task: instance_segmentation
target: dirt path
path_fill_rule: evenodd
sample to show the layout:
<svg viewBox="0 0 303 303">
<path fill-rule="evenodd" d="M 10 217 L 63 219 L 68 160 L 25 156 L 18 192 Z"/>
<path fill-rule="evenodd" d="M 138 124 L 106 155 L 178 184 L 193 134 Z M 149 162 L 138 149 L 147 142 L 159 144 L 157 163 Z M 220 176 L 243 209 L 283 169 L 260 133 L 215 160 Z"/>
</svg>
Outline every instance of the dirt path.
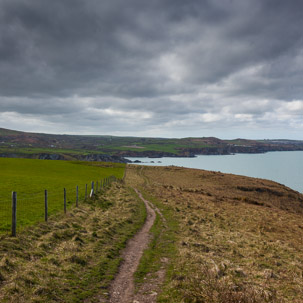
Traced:
<svg viewBox="0 0 303 303">
<path fill-rule="evenodd" d="M 155 211 L 151 207 L 149 201 L 145 200 L 139 191 L 135 189 L 135 190 L 144 203 L 147 211 L 147 216 L 146 221 L 142 228 L 128 243 L 123 253 L 122 257 L 124 261 L 121 266 L 119 272 L 114 281 L 111 287 L 110 292 L 110 303 L 132 303 L 134 299 L 134 286 L 133 275 L 137 268 L 139 264 L 140 259 L 143 253 L 144 249 L 146 249 L 150 239 L 149 231 L 153 224 L 156 217 Z"/>
</svg>

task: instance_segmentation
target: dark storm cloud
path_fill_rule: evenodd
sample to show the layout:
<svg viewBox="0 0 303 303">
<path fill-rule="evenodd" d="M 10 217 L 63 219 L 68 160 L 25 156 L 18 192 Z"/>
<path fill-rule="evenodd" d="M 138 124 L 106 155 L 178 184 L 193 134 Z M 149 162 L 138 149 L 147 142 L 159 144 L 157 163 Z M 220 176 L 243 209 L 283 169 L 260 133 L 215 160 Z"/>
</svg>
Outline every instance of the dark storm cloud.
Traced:
<svg viewBox="0 0 303 303">
<path fill-rule="evenodd" d="M 78 0 L 0 0 L 0 97 L 1 127 L 19 127 L 8 123 L 10 115 L 15 115 L 33 130 L 39 125 L 45 124 L 44 131 L 67 132 L 72 131 L 92 133 L 113 132 L 130 132 L 134 134 L 138 129 L 165 135 L 165 130 L 179 129 L 177 135 L 190 134 L 193 130 L 209 128 L 246 127 L 245 123 L 261 128 L 272 125 L 271 119 L 280 120 L 282 128 L 291 127 L 290 120 L 301 130 L 302 123 L 292 119 L 294 112 L 302 114 L 303 90 L 301 83 L 303 76 L 303 2 L 278 0 L 187 0 L 153 0 L 149 1 L 135 0 L 122 1 Z"/>
</svg>

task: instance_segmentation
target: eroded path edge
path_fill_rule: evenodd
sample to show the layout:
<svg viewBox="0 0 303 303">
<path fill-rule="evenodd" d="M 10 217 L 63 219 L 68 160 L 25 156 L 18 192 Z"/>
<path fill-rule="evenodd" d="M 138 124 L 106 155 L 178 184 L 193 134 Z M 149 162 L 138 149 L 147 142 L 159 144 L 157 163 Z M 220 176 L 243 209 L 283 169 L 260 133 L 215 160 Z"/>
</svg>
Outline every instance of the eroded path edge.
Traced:
<svg viewBox="0 0 303 303">
<path fill-rule="evenodd" d="M 110 288 L 110 298 L 109 302 L 112 303 L 124 302 L 125 303 L 133 302 L 134 294 L 134 282 L 133 275 L 137 269 L 141 258 L 144 251 L 147 247 L 150 240 L 150 236 L 149 232 L 154 223 L 156 216 L 155 210 L 150 206 L 150 202 L 146 200 L 138 190 L 134 188 L 134 189 L 140 198 L 144 203 L 147 211 L 147 215 L 146 220 L 143 226 L 139 232 L 131 239 L 129 241 L 122 255 L 123 261 L 121 265 L 118 273 Z"/>
</svg>

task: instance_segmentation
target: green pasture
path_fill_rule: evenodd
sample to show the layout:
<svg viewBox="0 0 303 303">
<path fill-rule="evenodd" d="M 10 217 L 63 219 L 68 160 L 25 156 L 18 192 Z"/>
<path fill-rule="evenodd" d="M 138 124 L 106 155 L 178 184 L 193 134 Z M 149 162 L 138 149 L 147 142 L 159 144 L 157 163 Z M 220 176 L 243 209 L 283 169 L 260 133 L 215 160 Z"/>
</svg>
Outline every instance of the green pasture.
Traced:
<svg viewBox="0 0 303 303">
<path fill-rule="evenodd" d="M 87 155 L 93 153 L 99 154 L 102 152 L 98 151 L 80 150 L 73 149 L 69 149 L 51 148 L 50 147 L 46 148 L 40 148 L 32 147 L 22 148 L 17 146 L 15 147 L 0 147 L 0 152 L 2 153 L 6 153 L 27 154 L 39 154 L 43 153 L 56 154 L 54 153 L 61 154 L 84 155 Z"/>
<path fill-rule="evenodd" d="M 116 145 L 112 145 L 104 147 L 102 148 L 108 153 L 112 153 L 117 150 L 121 151 L 134 151 L 140 153 L 148 151 L 165 152 L 173 153 L 174 154 L 178 154 L 182 148 L 200 148 L 211 147 L 211 145 L 200 143 L 201 142 L 196 143 L 184 144 L 170 143 L 162 142 L 164 143 L 150 144 L 146 144 L 138 143 L 134 142 L 133 144 L 129 145 L 126 144 L 125 146 L 121 145 L 120 146 Z M 137 148 L 129 147 L 127 147 L 132 145 L 136 145 L 142 148 Z"/>
<path fill-rule="evenodd" d="M 164 152 L 177 153 L 176 147 L 179 147 L 173 144 L 132 144 L 130 145 L 120 146 L 113 145 L 111 146 L 106 146 L 106 149 L 104 148 L 102 148 L 109 151 L 108 153 L 118 150 L 127 151 L 134 151 L 138 152 L 151 151 L 157 151 Z M 136 145 L 142 148 L 138 148 L 128 147 L 126 146 L 131 146 L 131 145 Z"/>
<path fill-rule="evenodd" d="M 48 207 L 50 215 L 58 211 L 63 210 L 63 196 L 64 188 L 66 188 L 68 205 L 75 203 L 76 197 L 76 186 L 79 186 L 79 198 L 80 204 L 85 196 L 85 185 L 88 184 L 88 193 L 89 193 L 92 181 L 100 183 L 101 180 L 112 175 L 122 179 L 125 168 L 125 164 L 97 162 L 67 161 L 38 160 L 32 159 L 22 159 L 0 158 L 0 231 L 5 231 L 10 229 L 11 225 L 11 199 L 12 191 L 17 191 L 17 224 L 18 228 L 32 224 L 44 218 L 44 190 L 48 189 Z"/>
</svg>

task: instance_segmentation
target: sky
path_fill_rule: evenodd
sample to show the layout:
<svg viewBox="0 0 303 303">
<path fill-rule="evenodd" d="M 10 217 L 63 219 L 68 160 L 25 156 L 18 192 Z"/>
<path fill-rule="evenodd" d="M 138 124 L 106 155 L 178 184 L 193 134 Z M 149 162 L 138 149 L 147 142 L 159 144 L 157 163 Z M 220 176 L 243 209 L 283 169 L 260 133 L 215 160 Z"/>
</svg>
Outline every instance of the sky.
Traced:
<svg viewBox="0 0 303 303">
<path fill-rule="evenodd" d="M 303 139 L 303 0 L 102 0 L 0 0 L 0 127 L 24 131 L 63 134 L 85 134 L 156 137 L 199 137 L 215 136 L 223 139 L 236 138 L 261 139 L 276 138 Z"/>
</svg>

